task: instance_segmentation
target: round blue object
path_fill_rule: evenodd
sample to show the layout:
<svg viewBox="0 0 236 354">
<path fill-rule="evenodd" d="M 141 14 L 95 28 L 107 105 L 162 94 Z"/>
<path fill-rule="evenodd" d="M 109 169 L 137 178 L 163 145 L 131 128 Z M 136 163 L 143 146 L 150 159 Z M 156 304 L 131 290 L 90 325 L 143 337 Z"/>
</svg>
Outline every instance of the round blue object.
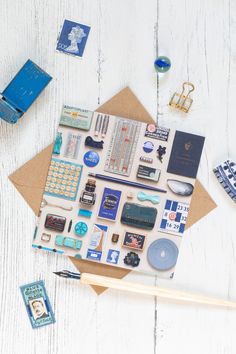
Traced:
<svg viewBox="0 0 236 354">
<path fill-rule="evenodd" d="M 146 142 L 145 141 L 143 145 L 143 149 L 146 153 L 150 153 L 152 152 L 154 148 L 154 144 L 152 142 L 148 141 L 147 141 Z"/>
<path fill-rule="evenodd" d="M 99 163 L 99 158 L 100 160 L 98 153 L 93 151 L 89 151 L 84 154 L 83 160 L 86 166 L 90 167 L 94 167 L 95 166 Z"/>
<path fill-rule="evenodd" d="M 171 62 L 170 59 L 164 56 L 160 56 L 155 60 L 154 64 L 155 70 L 160 73 L 164 73 L 168 71 L 169 70 L 171 66 Z"/>
<path fill-rule="evenodd" d="M 85 235 L 87 233 L 88 229 L 88 227 L 86 223 L 81 221 L 79 222 L 77 222 L 74 228 L 74 231 L 77 236 L 81 236 L 81 237 Z"/>
<path fill-rule="evenodd" d="M 152 243 L 151 244 L 148 249 L 147 256 L 149 264 L 155 269 L 165 271 L 163 270 L 168 270 L 175 266 L 178 256 L 178 249 L 176 245 L 173 241 L 170 240 L 165 238 L 162 238 L 157 240 Z"/>
</svg>

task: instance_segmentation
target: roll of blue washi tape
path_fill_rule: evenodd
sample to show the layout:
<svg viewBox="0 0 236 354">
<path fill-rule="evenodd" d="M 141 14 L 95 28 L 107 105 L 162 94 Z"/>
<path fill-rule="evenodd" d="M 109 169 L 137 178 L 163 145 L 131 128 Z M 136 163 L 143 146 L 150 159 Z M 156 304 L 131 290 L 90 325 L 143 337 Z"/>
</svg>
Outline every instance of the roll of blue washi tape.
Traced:
<svg viewBox="0 0 236 354">
<path fill-rule="evenodd" d="M 176 245 L 173 241 L 170 240 L 165 238 L 162 238 L 157 240 L 150 244 L 150 245 L 147 252 L 147 256 L 149 264 L 155 269 L 165 271 L 163 270 L 168 270 L 175 266 L 178 256 L 178 249 Z"/>
<path fill-rule="evenodd" d="M 147 153 L 148 153 L 152 152 L 154 148 L 154 144 L 151 142 L 149 141 L 145 141 L 147 142 L 144 142 L 143 146 L 143 150 Z"/>
<path fill-rule="evenodd" d="M 94 167 L 95 166 L 99 163 L 99 158 L 100 160 L 98 153 L 93 151 L 89 151 L 84 154 L 83 160 L 86 166 L 90 167 Z"/>
</svg>

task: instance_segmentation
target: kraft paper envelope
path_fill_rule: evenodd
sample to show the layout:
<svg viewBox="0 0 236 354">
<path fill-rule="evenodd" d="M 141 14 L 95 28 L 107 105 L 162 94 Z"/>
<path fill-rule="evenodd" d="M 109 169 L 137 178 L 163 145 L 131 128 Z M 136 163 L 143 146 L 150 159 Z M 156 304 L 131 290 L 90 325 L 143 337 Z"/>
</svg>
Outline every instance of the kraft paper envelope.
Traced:
<svg viewBox="0 0 236 354">
<path fill-rule="evenodd" d="M 46 180 L 52 153 L 53 143 L 9 176 L 9 178 L 16 188 L 32 209 L 36 215 L 38 215 Z M 152 118 L 129 88 L 127 87 L 121 91 L 108 101 L 97 109 L 99 112 L 143 121 L 148 123 L 153 122 Z M 217 206 L 215 203 L 207 192 L 197 179 L 192 199 L 186 227 L 189 227 L 206 215 Z M 76 267 L 81 273 L 85 272 L 113 277 L 121 279 L 131 271 L 104 265 L 84 260 L 78 260 L 70 257 L 70 259 Z M 101 293 L 107 288 L 92 286 L 98 295 Z"/>
</svg>

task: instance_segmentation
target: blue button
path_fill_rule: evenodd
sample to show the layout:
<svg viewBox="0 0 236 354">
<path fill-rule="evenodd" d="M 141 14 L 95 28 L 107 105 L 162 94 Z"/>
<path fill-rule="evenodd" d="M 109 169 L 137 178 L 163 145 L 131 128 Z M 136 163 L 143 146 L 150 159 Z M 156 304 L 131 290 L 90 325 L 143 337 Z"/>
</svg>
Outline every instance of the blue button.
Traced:
<svg viewBox="0 0 236 354">
<path fill-rule="evenodd" d="M 98 153 L 97 153 L 93 151 L 89 151 L 84 154 L 83 160 L 86 166 L 90 167 L 94 167 L 95 166 L 99 163 L 99 158 L 100 160 Z"/>
<path fill-rule="evenodd" d="M 150 141 L 146 141 L 145 143 L 144 141 L 143 150 L 147 153 L 148 153 L 152 152 L 154 148 L 154 144 L 151 142 Z"/>
</svg>

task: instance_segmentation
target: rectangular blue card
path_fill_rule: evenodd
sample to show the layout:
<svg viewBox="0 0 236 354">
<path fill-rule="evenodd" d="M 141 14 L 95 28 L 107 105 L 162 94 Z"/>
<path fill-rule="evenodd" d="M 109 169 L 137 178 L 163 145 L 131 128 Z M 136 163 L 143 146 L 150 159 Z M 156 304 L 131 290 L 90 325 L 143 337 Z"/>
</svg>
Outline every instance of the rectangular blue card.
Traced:
<svg viewBox="0 0 236 354">
<path fill-rule="evenodd" d="M 119 205 L 121 196 L 121 191 L 108 188 L 104 188 L 104 190 L 100 207 L 98 215 L 99 218 L 109 219 L 107 220 L 115 221 L 118 210 Z"/>
<path fill-rule="evenodd" d="M 167 172 L 183 176 L 192 178 L 196 178 L 202 152 L 205 139 L 204 137 L 192 134 L 179 131 L 176 131 L 172 147 L 171 153 L 167 170 Z"/>
<path fill-rule="evenodd" d="M 54 323 L 55 319 L 49 300 L 44 284 L 42 280 L 24 285 L 20 287 L 21 292 L 31 324 L 33 329 L 37 328 Z"/>
</svg>

